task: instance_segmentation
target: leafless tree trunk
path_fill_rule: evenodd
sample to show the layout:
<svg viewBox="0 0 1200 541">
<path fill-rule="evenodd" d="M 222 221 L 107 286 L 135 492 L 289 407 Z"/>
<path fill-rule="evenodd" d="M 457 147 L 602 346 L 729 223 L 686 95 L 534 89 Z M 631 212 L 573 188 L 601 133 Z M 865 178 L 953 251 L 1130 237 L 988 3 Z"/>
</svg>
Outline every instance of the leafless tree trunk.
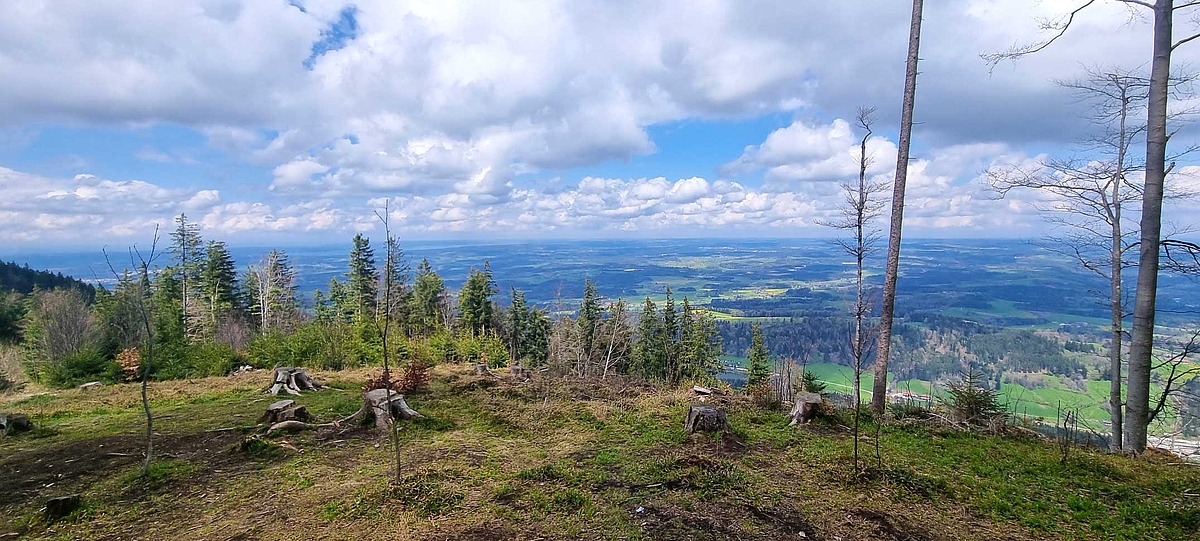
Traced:
<svg viewBox="0 0 1200 541">
<path fill-rule="evenodd" d="M 145 335 L 143 344 L 144 350 L 141 379 L 141 398 L 146 420 L 145 440 L 146 448 L 142 471 L 143 477 L 148 475 L 153 453 L 153 417 L 148 398 L 148 380 L 153 364 L 153 352 L 154 338 L 152 327 L 150 310 L 146 305 L 146 299 L 149 293 L 143 289 L 149 282 L 149 268 L 158 255 L 157 248 L 159 237 L 159 230 L 157 225 L 148 255 L 144 255 L 134 246 L 129 249 L 130 264 L 138 269 L 138 278 L 135 290 L 138 310 Z M 105 251 L 104 254 L 109 267 L 115 276 L 120 277 Z"/>
<path fill-rule="evenodd" d="M 860 142 L 860 153 L 858 158 L 859 172 L 857 184 L 843 184 L 846 197 L 842 209 L 843 217 L 839 220 L 821 224 L 854 233 L 851 239 L 838 239 L 837 244 L 856 261 L 856 297 L 852 312 L 854 319 L 854 329 L 850 338 L 852 355 L 854 424 L 853 428 L 854 470 L 858 472 L 861 398 L 861 378 L 864 360 L 868 354 L 870 339 L 873 330 L 867 321 L 870 309 L 864 290 L 864 262 L 867 256 L 875 251 L 880 232 L 871 225 L 883 209 L 883 204 L 874 197 L 886 189 L 885 185 L 867 180 L 867 170 L 873 160 L 867 151 L 867 143 L 872 134 L 873 108 L 860 107 L 856 119 L 859 126 L 865 132 Z"/>
<path fill-rule="evenodd" d="M 889 241 L 876 360 L 874 370 L 875 374 L 872 397 L 872 408 L 876 414 L 882 414 L 886 405 L 887 373 L 895 305 L 895 293 L 898 276 L 905 193 L 915 98 L 923 0 L 913 0 L 905 84 L 903 100 L 897 163 L 893 193 Z"/>
<path fill-rule="evenodd" d="M 1153 51 L 1148 92 L 1145 175 L 1142 197 L 1137 288 L 1134 301 L 1134 317 L 1129 360 L 1123 448 L 1138 455 L 1146 449 L 1148 424 L 1150 419 L 1149 388 L 1152 368 L 1157 286 L 1161 241 L 1161 224 L 1165 177 L 1168 171 L 1166 149 L 1170 135 L 1167 130 L 1171 59 L 1173 50 L 1200 37 L 1200 32 L 1173 42 L 1173 17 L 1176 11 L 1199 7 L 1200 2 L 1187 0 L 1176 6 L 1174 0 L 1114 0 L 1130 6 L 1139 6 L 1150 9 L 1153 14 Z M 1014 47 L 1004 52 L 981 55 L 992 66 L 1003 60 L 1014 59 L 1043 50 L 1066 33 L 1076 16 L 1100 0 L 1087 0 L 1061 20 L 1044 23 L 1042 27 L 1056 32 L 1052 37 L 1039 43 Z"/>
<path fill-rule="evenodd" d="M 383 375 L 386 403 L 392 405 L 392 385 L 390 367 L 390 355 L 389 330 L 392 324 L 391 316 L 393 287 L 392 280 L 392 272 L 395 254 L 393 249 L 396 244 L 391 236 L 389 222 L 390 208 L 390 202 L 385 204 L 382 215 L 376 210 L 376 215 L 383 224 L 385 235 L 385 266 L 383 296 L 383 313 L 382 324 L 379 317 L 375 318 L 376 327 L 382 326 L 380 332 L 382 340 Z M 395 473 L 395 482 L 400 483 L 402 475 L 402 465 L 399 438 L 399 423 L 389 406 L 391 439 L 393 447 L 396 468 Z"/>
</svg>

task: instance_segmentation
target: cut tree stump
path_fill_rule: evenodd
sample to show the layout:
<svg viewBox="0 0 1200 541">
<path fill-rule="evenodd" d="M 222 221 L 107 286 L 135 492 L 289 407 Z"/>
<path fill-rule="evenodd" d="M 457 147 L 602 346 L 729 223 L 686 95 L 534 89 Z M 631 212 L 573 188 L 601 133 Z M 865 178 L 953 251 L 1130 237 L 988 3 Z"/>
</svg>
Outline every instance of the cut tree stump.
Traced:
<svg viewBox="0 0 1200 541">
<path fill-rule="evenodd" d="M 487 364 L 483 363 L 478 363 L 474 365 L 474 371 L 476 375 L 484 375 L 493 377 L 497 377 L 495 373 L 492 372 Z"/>
<path fill-rule="evenodd" d="M 308 413 L 305 406 L 297 405 L 294 400 L 287 399 L 275 402 L 268 407 L 260 422 L 272 425 L 289 421 L 298 421 L 302 423 L 310 422 L 314 419 L 312 415 Z"/>
<path fill-rule="evenodd" d="M 100 388 L 103 384 L 98 381 L 94 381 L 79 385 L 76 389 L 83 391 L 91 391 Z"/>
<path fill-rule="evenodd" d="M 0 435 L 8 435 L 11 433 L 22 432 L 32 430 L 33 426 L 28 416 L 24 414 L 0 414 Z"/>
<path fill-rule="evenodd" d="M 274 375 L 273 384 L 265 391 L 273 395 L 277 395 L 282 390 L 289 394 L 299 396 L 303 390 L 307 390 L 318 391 L 327 388 L 310 377 L 304 369 L 292 367 L 280 367 L 274 369 Z"/>
<path fill-rule="evenodd" d="M 719 432 L 728 429 L 728 424 L 725 412 L 717 408 L 711 404 L 703 403 L 690 405 L 685 423 L 685 431 L 690 434 L 698 431 L 711 432 Z"/>
<path fill-rule="evenodd" d="M 706 396 L 713 394 L 713 390 L 702 386 L 694 385 L 693 390 L 697 395 Z"/>
<path fill-rule="evenodd" d="M 48 500 L 43 511 L 44 518 L 49 522 L 53 522 L 67 517 L 81 506 L 82 500 L 79 494 L 72 495 L 54 498 Z"/>
<path fill-rule="evenodd" d="M 533 374 L 532 370 L 518 366 L 514 366 L 509 369 L 510 377 L 524 381 L 532 380 Z"/>
<path fill-rule="evenodd" d="M 823 400 L 820 394 L 809 392 L 797 392 L 794 398 L 795 404 L 789 416 L 792 419 L 788 426 L 793 426 L 799 424 L 804 424 L 810 422 L 816 415 L 817 406 L 822 403 Z"/>
<path fill-rule="evenodd" d="M 377 428 L 386 428 L 392 418 L 407 420 L 423 418 L 421 414 L 410 408 L 401 394 L 392 391 L 390 398 L 390 412 L 389 416 L 388 389 L 375 389 L 364 393 L 363 397 L 364 401 L 362 408 L 355 414 L 345 420 L 365 420 L 369 414 L 373 419 Z"/>
</svg>

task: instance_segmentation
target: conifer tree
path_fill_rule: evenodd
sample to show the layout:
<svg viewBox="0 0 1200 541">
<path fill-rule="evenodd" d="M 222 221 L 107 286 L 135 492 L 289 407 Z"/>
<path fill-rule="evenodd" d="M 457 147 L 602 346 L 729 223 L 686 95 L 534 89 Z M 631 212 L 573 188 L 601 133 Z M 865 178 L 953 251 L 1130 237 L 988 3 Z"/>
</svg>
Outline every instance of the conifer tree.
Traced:
<svg viewBox="0 0 1200 541">
<path fill-rule="evenodd" d="M 405 326 L 410 325 L 410 308 L 413 292 L 410 286 L 410 268 L 404 257 L 399 241 L 396 237 L 390 237 L 387 242 L 387 249 L 391 256 L 385 263 L 384 274 L 387 287 L 391 290 L 385 296 L 390 304 L 388 311 L 391 320 Z"/>
<path fill-rule="evenodd" d="M 208 332 L 215 329 L 219 320 L 239 308 L 241 296 L 234 262 L 224 242 L 211 241 L 206 245 L 204 261 L 200 271 L 199 292 L 198 297 L 202 298 L 208 309 L 205 319 Z"/>
<path fill-rule="evenodd" d="M 521 362 L 528 347 L 525 340 L 530 333 L 530 313 L 525 301 L 525 294 L 513 287 L 510 294 L 512 299 L 508 314 L 509 318 L 510 352 L 511 357 L 517 361 Z"/>
<path fill-rule="evenodd" d="M 752 327 L 752 345 L 748 354 L 750 366 L 747 382 L 747 386 L 750 387 L 766 382 L 770 375 L 770 364 L 769 353 L 765 345 L 764 337 L 759 324 L 755 323 Z"/>
<path fill-rule="evenodd" d="M 444 281 L 433 269 L 428 259 L 423 259 L 420 265 L 414 283 L 414 289 L 411 301 L 411 318 L 414 325 L 422 333 L 429 333 L 442 325 L 441 315 L 446 293 Z"/>
<path fill-rule="evenodd" d="M 377 304 L 380 276 L 376 266 L 373 250 L 369 243 L 369 239 L 361 234 L 354 235 L 353 246 L 349 256 L 348 271 L 345 275 L 348 281 L 350 293 L 354 303 L 356 317 L 362 320 L 372 318 Z"/>
<path fill-rule="evenodd" d="M 600 296 L 593 282 L 586 279 L 584 293 L 579 312 L 578 322 L 582 342 L 584 358 L 590 361 L 595 356 L 596 332 L 597 325 L 601 318 Z"/>
<path fill-rule="evenodd" d="M 661 320 L 658 316 L 655 304 L 649 296 L 644 302 L 637 329 L 637 338 L 634 344 L 634 371 L 644 378 L 651 379 L 662 379 L 665 367 L 663 363 L 661 342 L 663 334 Z"/>
<path fill-rule="evenodd" d="M 658 355 L 663 377 L 672 383 L 678 380 L 679 371 L 678 352 L 678 339 L 680 328 L 679 316 L 676 311 L 671 289 L 666 287 L 666 297 L 662 311 L 662 322 L 660 328 L 660 336 L 656 345 L 660 348 Z"/>
<path fill-rule="evenodd" d="M 472 335 L 481 336 L 485 335 L 489 329 L 493 312 L 492 296 L 497 292 L 495 283 L 492 278 L 490 263 L 485 262 L 483 270 L 472 269 L 468 278 L 460 292 L 459 301 L 459 316 L 461 325 Z"/>
<path fill-rule="evenodd" d="M 201 277 L 201 270 L 204 263 L 204 253 L 198 224 L 189 221 L 186 215 L 181 213 L 175 220 L 177 228 L 171 233 L 172 245 L 170 250 L 173 255 L 173 272 L 177 273 L 180 282 L 179 295 L 182 308 L 186 316 L 194 313 L 196 309 L 196 300 L 204 296 L 194 291 Z"/>
</svg>

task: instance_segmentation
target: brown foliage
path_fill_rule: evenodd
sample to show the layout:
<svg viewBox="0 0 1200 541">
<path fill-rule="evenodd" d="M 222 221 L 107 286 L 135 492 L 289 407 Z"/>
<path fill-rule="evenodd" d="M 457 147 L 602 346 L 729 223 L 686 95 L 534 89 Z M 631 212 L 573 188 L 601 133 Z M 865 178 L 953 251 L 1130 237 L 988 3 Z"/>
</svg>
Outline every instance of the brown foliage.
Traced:
<svg viewBox="0 0 1200 541">
<path fill-rule="evenodd" d="M 136 348 L 126 348 L 116 355 L 115 362 L 121 369 L 125 377 L 126 381 L 132 381 L 137 379 L 139 374 L 140 360 L 140 354 Z"/>
<path fill-rule="evenodd" d="M 411 394 L 424 388 L 430 383 L 430 365 L 423 361 L 413 360 L 399 370 L 399 374 L 391 378 L 391 389 L 396 393 L 404 395 Z M 363 388 L 365 391 L 388 388 L 388 382 L 383 373 L 370 376 Z"/>
</svg>

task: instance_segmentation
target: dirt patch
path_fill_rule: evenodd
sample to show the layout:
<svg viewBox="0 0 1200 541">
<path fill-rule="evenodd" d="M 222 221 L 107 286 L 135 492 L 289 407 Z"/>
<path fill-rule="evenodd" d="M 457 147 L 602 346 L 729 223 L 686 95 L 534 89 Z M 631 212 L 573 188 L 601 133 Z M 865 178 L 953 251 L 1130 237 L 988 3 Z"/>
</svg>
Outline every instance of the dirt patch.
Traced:
<svg viewBox="0 0 1200 541">
<path fill-rule="evenodd" d="M 638 521 L 648 538 L 664 540 L 712 539 L 717 540 L 786 540 L 793 539 L 816 540 L 820 539 L 810 524 L 795 509 L 764 509 L 751 505 L 736 506 L 724 504 L 709 504 L 690 510 L 671 503 L 659 503 L 640 507 L 630 512 L 631 520 Z"/>
<path fill-rule="evenodd" d="M 31 503 L 40 496 L 80 490 L 115 470 L 142 462 L 144 443 L 140 436 L 118 435 L 72 442 L 29 451 L 17 449 L 0 461 L 0 469 L 12 474 L 0 476 L 0 507 Z M 207 463 L 211 469 L 229 462 L 243 462 L 247 459 L 233 455 L 227 450 L 243 436 L 237 433 L 200 433 L 200 434 L 156 436 L 155 441 L 156 456 Z"/>
<path fill-rule="evenodd" d="M 850 512 L 851 516 L 859 518 L 876 527 L 878 539 L 888 539 L 896 541 L 932 541 L 932 537 L 923 530 L 903 517 L 893 516 L 882 512 L 865 509 L 855 509 Z"/>
</svg>

